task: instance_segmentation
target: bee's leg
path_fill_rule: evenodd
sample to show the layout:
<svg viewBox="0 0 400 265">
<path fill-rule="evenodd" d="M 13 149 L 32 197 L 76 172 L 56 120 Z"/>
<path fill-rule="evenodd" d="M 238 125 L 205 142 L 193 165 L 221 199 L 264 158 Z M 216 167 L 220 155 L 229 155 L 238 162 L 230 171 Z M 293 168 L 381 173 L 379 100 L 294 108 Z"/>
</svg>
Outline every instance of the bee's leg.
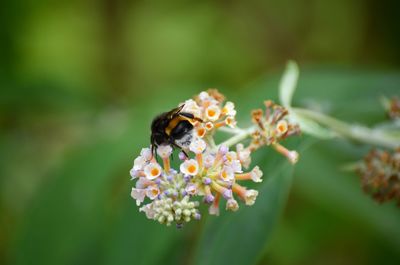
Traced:
<svg viewBox="0 0 400 265">
<path fill-rule="evenodd" d="M 156 147 L 153 143 L 151 146 L 152 159 L 153 158 L 157 157 L 155 156 L 156 154 Z"/>
<path fill-rule="evenodd" d="M 159 163 L 159 159 L 157 155 L 157 146 L 154 144 L 152 144 L 151 148 L 152 156 L 152 160 L 154 157 L 157 162 L 158 163 Z"/>
<path fill-rule="evenodd" d="M 189 157 L 187 153 L 186 154 L 185 150 L 181 149 L 181 150 L 186 157 L 187 158 L 189 159 Z"/>
<path fill-rule="evenodd" d="M 186 157 L 187 158 L 189 159 L 189 156 L 188 155 L 182 147 L 178 145 L 173 141 L 172 140 L 170 144 L 173 146 L 173 147 L 178 149 L 182 151 Z"/>
<path fill-rule="evenodd" d="M 193 114 L 184 112 L 181 112 L 178 114 L 189 119 L 191 119 L 202 123 L 204 122 L 203 120 L 199 118 L 194 116 Z"/>
</svg>

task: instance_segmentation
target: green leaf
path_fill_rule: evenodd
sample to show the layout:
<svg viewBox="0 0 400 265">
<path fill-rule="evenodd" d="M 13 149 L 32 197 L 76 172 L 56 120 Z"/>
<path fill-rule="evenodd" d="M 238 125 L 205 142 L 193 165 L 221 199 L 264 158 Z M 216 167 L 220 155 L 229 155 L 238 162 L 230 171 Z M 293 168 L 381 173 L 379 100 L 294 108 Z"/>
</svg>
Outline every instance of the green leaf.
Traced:
<svg viewBox="0 0 400 265">
<path fill-rule="evenodd" d="M 159 255 L 163 255 L 170 248 L 170 244 L 176 237 L 176 231 L 174 227 L 168 228 L 146 218 L 143 213 L 139 213 L 138 208 L 130 196 L 130 191 L 132 184 L 129 179 L 129 172 L 132 162 L 133 147 L 144 142 L 144 137 L 137 134 L 146 129 L 137 127 L 142 123 L 137 117 L 135 125 L 128 129 L 120 138 L 104 139 L 94 139 L 92 144 L 84 146 L 70 153 L 63 164 L 49 176 L 48 180 L 34 198 L 19 227 L 19 232 L 12 254 L 12 264 L 66 264 L 155 264 L 159 263 Z M 157 255 L 149 254 L 149 251 L 157 251 Z"/>
<path fill-rule="evenodd" d="M 378 204 L 368 195 L 361 190 L 359 178 L 354 171 L 350 172 L 340 171 L 339 165 L 346 161 L 351 161 L 352 153 L 362 152 L 365 149 L 350 147 L 352 146 L 336 141 L 331 142 L 321 142 L 306 151 L 302 155 L 302 160 L 296 168 L 294 188 L 299 192 L 301 197 L 305 197 L 326 209 L 347 220 L 353 225 L 357 224 L 357 227 L 365 229 L 366 233 L 377 234 L 384 241 L 386 246 L 391 247 L 397 251 L 400 249 L 400 214 L 399 209 L 390 203 L 382 204 Z"/>
<path fill-rule="evenodd" d="M 274 174 L 268 175 L 264 184 L 259 191 L 259 196 L 254 206 L 250 207 L 242 206 L 237 213 L 228 213 L 207 223 L 198 247 L 197 255 L 194 264 L 204 265 L 219 264 L 255 264 L 264 250 L 269 240 L 280 215 L 285 204 L 292 180 L 292 173 L 293 169 L 286 161 Z"/>
<path fill-rule="evenodd" d="M 282 78 L 280 82 L 279 89 L 279 94 L 281 103 L 284 107 L 289 108 L 290 108 L 293 96 L 294 93 L 296 88 L 299 75 L 299 70 L 297 64 L 293 61 L 289 61 L 286 66 L 286 68 Z"/>
</svg>

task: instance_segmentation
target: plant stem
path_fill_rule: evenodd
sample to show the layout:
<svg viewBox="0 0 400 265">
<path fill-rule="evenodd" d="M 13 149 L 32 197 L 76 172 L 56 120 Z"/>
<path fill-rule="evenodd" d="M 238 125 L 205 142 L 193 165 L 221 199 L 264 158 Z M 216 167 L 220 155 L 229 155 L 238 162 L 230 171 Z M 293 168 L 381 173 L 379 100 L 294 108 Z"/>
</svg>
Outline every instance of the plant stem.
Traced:
<svg viewBox="0 0 400 265">
<path fill-rule="evenodd" d="M 218 145 L 217 147 L 224 145 L 228 147 L 230 147 L 242 141 L 248 137 L 255 131 L 255 127 L 253 126 L 250 127 L 246 129 L 241 129 L 239 133 Z"/>
<path fill-rule="evenodd" d="M 300 108 L 291 108 L 296 114 L 307 118 L 315 121 L 320 124 L 329 128 L 337 133 L 342 137 L 352 139 L 360 142 L 393 149 L 400 146 L 400 137 L 389 133 L 381 129 L 372 129 L 364 126 L 356 125 L 352 125 L 329 116 L 322 113 Z"/>
</svg>

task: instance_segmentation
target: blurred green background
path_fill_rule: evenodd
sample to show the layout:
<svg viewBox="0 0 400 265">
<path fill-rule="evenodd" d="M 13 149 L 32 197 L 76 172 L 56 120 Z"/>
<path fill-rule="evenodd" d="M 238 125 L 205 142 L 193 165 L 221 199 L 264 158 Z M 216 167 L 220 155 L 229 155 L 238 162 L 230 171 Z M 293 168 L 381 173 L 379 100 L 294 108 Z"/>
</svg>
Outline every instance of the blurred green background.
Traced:
<svg viewBox="0 0 400 265">
<path fill-rule="evenodd" d="M 398 1 L 348 0 L 260 1 L 152 1 L 94 0 L 90 1 L 4 0 L 0 12 L 1 31 L 0 52 L 0 264 L 284 264 L 400 264 L 400 211 L 392 204 L 378 205 L 361 192 L 358 176 L 340 171 L 342 164 L 359 160 L 370 147 L 342 141 L 320 142 L 304 136 L 285 144 L 301 149 L 301 160 L 293 171 L 288 163 L 271 151 L 259 151 L 253 161 L 262 167 L 266 179 L 259 187 L 261 194 L 255 206 L 192 223 L 179 230 L 147 220 L 130 197 L 132 183 L 128 172 L 140 148 L 149 144 L 149 125 L 153 116 L 170 108 L 206 88 L 216 87 L 237 104 L 239 124 L 246 125 L 251 108 L 261 107 L 261 99 L 276 99 L 280 76 L 288 59 L 296 59 L 301 69 L 299 88 L 295 96 L 295 105 L 317 108 L 349 122 L 359 121 L 372 126 L 386 118 L 378 97 L 400 95 L 400 5 Z"/>
</svg>

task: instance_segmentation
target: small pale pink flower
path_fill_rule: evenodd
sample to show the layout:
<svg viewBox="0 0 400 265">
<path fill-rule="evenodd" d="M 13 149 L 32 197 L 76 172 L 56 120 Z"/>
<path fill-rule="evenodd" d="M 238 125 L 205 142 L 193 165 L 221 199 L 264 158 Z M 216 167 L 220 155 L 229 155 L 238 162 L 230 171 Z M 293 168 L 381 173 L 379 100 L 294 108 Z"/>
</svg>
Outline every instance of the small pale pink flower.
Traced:
<svg viewBox="0 0 400 265">
<path fill-rule="evenodd" d="M 216 105 L 212 105 L 208 107 L 207 108 L 205 111 L 205 116 L 208 120 L 213 121 L 219 120 L 218 119 L 221 113 L 221 109 Z"/>
<path fill-rule="evenodd" d="M 171 156 L 173 150 L 171 146 L 169 145 L 161 145 L 157 147 L 157 153 L 160 157 L 164 159 L 170 157 L 170 154 Z"/>
<path fill-rule="evenodd" d="M 154 219 L 155 212 L 153 208 L 153 204 L 151 203 L 146 205 L 145 205 L 140 208 L 139 209 L 140 212 L 145 212 L 147 218 L 150 219 Z"/>
<path fill-rule="evenodd" d="M 225 166 L 223 166 L 223 168 L 221 172 L 220 177 L 223 181 L 228 182 L 229 182 L 233 181 L 235 176 L 234 173 L 234 172 L 231 167 Z"/>
<path fill-rule="evenodd" d="M 286 120 L 281 120 L 277 123 L 276 128 L 278 135 L 282 135 L 286 133 L 288 130 L 288 124 Z"/>
<path fill-rule="evenodd" d="M 245 194 L 245 204 L 248 205 L 252 205 L 254 204 L 256 199 L 258 195 L 258 191 L 254 190 L 247 190 Z"/>
<path fill-rule="evenodd" d="M 132 188 L 131 195 L 132 198 L 136 200 L 136 203 L 138 207 L 144 200 L 146 194 L 145 190 L 142 189 Z"/>
<path fill-rule="evenodd" d="M 133 169 L 134 170 L 138 171 L 143 170 L 143 169 L 147 163 L 147 160 L 142 156 L 137 156 L 139 157 L 135 158 L 134 162 Z"/>
<path fill-rule="evenodd" d="M 228 199 L 226 203 L 226 210 L 237 211 L 239 208 L 238 202 L 235 199 L 231 198 L 232 199 Z"/>
<path fill-rule="evenodd" d="M 263 176 L 263 172 L 260 170 L 258 166 L 256 166 L 256 168 L 255 166 L 251 172 L 250 171 L 251 179 L 255 182 L 262 182 L 262 181 L 261 177 Z"/>
<path fill-rule="evenodd" d="M 214 124 L 212 122 L 208 122 L 204 124 L 206 125 L 205 126 L 206 130 L 210 131 L 211 130 L 214 128 Z"/>
<path fill-rule="evenodd" d="M 154 200 L 160 193 L 160 191 L 158 187 L 154 185 L 147 187 L 146 192 L 146 196 L 152 200 Z"/>
<path fill-rule="evenodd" d="M 228 101 L 222 109 L 222 113 L 225 115 L 230 116 L 235 116 L 236 114 L 235 106 L 233 102 Z"/>
<path fill-rule="evenodd" d="M 180 165 L 180 171 L 184 174 L 193 176 L 197 175 L 199 170 L 199 166 L 197 161 L 193 159 L 188 159 L 190 160 L 183 161 L 185 162 Z"/>
<path fill-rule="evenodd" d="M 209 153 L 206 153 L 203 157 L 203 164 L 206 169 L 210 168 L 214 164 L 215 158 L 215 156 Z"/>
<path fill-rule="evenodd" d="M 206 145 L 205 141 L 199 138 L 197 138 L 193 140 L 189 146 L 190 151 L 194 152 L 196 154 L 201 154 L 206 149 Z"/>
<path fill-rule="evenodd" d="M 193 99 L 190 99 L 185 101 L 184 106 L 182 110 L 182 112 L 187 112 L 192 114 L 196 117 L 201 117 L 201 109 Z"/>
<path fill-rule="evenodd" d="M 141 155 L 147 163 L 149 161 L 151 160 L 153 155 L 150 148 L 143 148 L 140 153 L 140 157 Z"/>
<path fill-rule="evenodd" d="M 162 171 L 162 170 L 159 164 L 155 163 L 151 163 L 147 165 L 146 165 L 144 169 L 145 174 L 147 179 L 151 180 L 155 179 L 161 175 Z"/>
<path fill-rule="evenodd" d="M 196 195 L 198 191 L 198 188 L 196 184 L 190 183 L 192 184 L 188 184 L 185 190 L 187 194 L 192 195 Z"/>
</svg>

